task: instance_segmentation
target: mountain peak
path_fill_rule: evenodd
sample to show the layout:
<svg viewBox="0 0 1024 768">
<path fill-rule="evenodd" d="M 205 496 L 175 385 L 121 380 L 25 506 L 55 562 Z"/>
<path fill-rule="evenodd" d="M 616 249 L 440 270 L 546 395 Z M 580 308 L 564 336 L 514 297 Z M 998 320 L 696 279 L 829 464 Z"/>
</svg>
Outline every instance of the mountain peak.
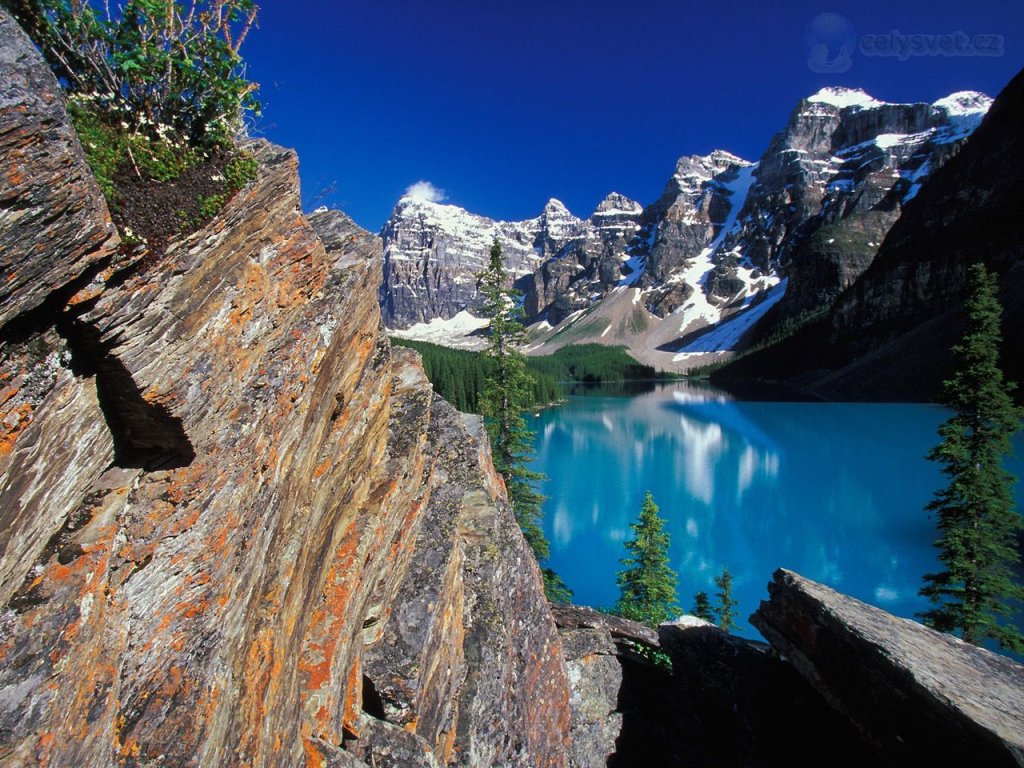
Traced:
<svg viewBox="0 0 1024 768">
<path fill-rule="evenodd" d="M 958 91 L 934 102 L 931 106 L 945 111 L 949 116 L 969 115 L 987 112 L 992 103 L 993 99 L 984 93 L 973 91 Z"/>
<path fill-rule="evenodd" d="M 704 156 L 699 155 L 683 156 L 677 162 L 674 177 L 677 183 L 684 189 L 698 190 L 701 183 L 710 179 L 727 170 L 731 167 L 746 167 L 753 164 L 749 161 L 745 160 L 725 150 L 717 149 Z"/>
<path fill-rule="evenodd" d="M 816 93 L 806 99 L 806 102 L 827 104 L 841 109 L 853 107 L 864 109 L 883 105 L 885 102 L 878 101 L 861 89 L 831 86 L 822 88 Z"/>
<path fill-rule="evenodd" d="M 594 212 L 593 216 L 603 216 L 619 214 L 635 215 L 641 213 L 643 208 L 639 203 L 617 192 L 611 192 L 600 202 Z"/>
<path fill-rule="evenodd" d="M 402 195 L 396 204 L 396 208 L 425 207 L 433 208 L 434 207 L 444 207 L 442 203 L 435 201 L 423 196 L 408 193 Z"/>
<path fill-rule="evenodd" d="M 545 205 L 542 213 L 547 216 L 557 215 L 563 217 L 572 215 L 568 208 L 559 200 L 555 198 L 550 198 Z"/>
<path fill-rule="evenodd" d="M 720 149 L 715 149 L 703 159 L 709 161 L 714 167 L 726 167 L 732 165 L 743 166 L 747 166 L 753 163 L 737 156 L 726 150 Z"/>
</svg>

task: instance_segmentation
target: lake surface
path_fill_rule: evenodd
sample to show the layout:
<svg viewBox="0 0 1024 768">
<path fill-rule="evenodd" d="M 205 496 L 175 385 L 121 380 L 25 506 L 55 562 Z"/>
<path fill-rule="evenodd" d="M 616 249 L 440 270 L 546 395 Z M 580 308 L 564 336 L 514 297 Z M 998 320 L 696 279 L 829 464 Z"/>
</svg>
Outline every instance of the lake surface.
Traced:
<svg viewBox="0 0 1024 768">
<path fill-rule="evenodd" d="M 739 634 L 758 637 L 746 619 L 767 596 L 767 585 L 775 568 L 785 567 L 901 616 L 910 617 L 927 606 L 917 595 L 923 574 L 937 570 L 934 523 L 924 508 L 944 480 L 937 465 L 922 458 L 937 441 L 936 428 L 950 413 L 933 405 L 740 401 L 696 383 L 674 382 L 633 397 L 598 389 L 528 418 L 528 426 L 536 432 L 537 451 L 532 468 L 549 476 L 540 489 L 546 495 L 544 528 L 551 544 L 550 564 L 575 592 L 574 603 L 610 607 L 618 596 L 615 579 L 645 492 L 651 490 L 671 533 L 671 563 L 679 574 L 680 606 L 689 611 L 695 591 L 705 590 L 715 603 L 713 578 L 727 566 L 733 575 L 734 596 L 739 602 Z M 1016 435 L 1016 456 L 1007 467 L 1019 477 L 1024 473 L 1024 435 Z M 1024 493 L 1017 483 L 1018 508 L 1022 508 Z"/>
</svg>

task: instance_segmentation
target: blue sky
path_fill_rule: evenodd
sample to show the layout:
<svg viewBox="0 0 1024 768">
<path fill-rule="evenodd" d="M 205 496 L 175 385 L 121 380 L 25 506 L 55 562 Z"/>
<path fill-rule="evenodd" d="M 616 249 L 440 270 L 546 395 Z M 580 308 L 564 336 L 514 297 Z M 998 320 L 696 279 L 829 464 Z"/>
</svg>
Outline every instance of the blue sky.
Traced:
<svg viewBox="0 0 1024 768">
<path fill-rule="evenodd" d="M 647 204 L 657 199 L 679 156 L 723 148 L 755 161 L 800 99 L 827 85 L 856 86 L 886 101 L 932 101 L 956 90 L 981 90 L 994 96 L 1024 64 L 1024 1 L 1002 0 L 753 3 L 638 0 L 263 0 L 260 22 L 243 49 L 251 78 L 260 82 L 264 111 L 253 132 L 299 151 L 305 208 L 326 204 L 347 211 L 360 225 L 377 232 L 406 188 L 422 179 L 446 191 L 447 201 L 494 218 L 523 219 L 537 215 L 549 197 L 559 198 L 578 216 L 587 216 L 607 193 L 615 190 Z M 920 36 L 908 56 L 866 55 L 866 49 L 900 44 L 893 32 Z M 952 43 L 971 55 L 939 55 L 940 35 L 965 34 Z M 831 49 L 809 50 L 804 35 L 814 44 L 827 36 Z"/>
</svg>

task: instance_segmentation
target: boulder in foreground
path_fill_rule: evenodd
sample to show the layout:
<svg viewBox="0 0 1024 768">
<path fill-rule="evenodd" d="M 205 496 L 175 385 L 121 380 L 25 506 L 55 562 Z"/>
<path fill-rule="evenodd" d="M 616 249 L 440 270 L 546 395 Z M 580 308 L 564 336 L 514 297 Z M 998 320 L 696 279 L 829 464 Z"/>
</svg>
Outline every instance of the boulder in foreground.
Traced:
<svg viewBox="0 0 1024 768">
<path fill-rule="evenodd" d="M 937 765 L 1024 766 L 1024 667 L 1009 659 L 905 619 L 901 619 L 781 568 L 769 586 L 770 600 L 762 603 L 750 621 L 830 704 L 850 719 L 893 765 Z"/>
</svg>

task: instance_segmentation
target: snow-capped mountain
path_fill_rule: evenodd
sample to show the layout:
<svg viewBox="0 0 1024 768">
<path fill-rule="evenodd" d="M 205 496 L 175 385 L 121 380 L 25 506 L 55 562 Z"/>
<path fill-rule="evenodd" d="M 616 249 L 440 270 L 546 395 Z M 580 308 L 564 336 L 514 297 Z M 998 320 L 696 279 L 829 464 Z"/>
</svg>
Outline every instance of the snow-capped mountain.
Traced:
<svg viewBox="0 0 1024 768">
<path fill-rule="evenodd" d="M 933 104 L 885 104 L 856 89 L 826 88 L 799 103 L 785 128 L 775 136 L 760 161 L 757 177 L 732 240 L 754 266 L 792 277 L 782 307 L 789 315 L 811 310 L 831 301 L 867 267 L 906 201 L 913 198 L 926 178 L 955 154 L 965 139 L 980 122 L 992 100 L 978 93 L 956 93 Z"/>
<path fill-rule="evenodd" d="M 384 251 L 384 272 L 380 300 L 385 322 L 390 328 L 403 328 L 437 319 L 451 319 L 460 312 L 476 305 L 477 293 L 474 275 L 486 266 L 494 239 L 500 240 L 508 271 L 516 277 L 530 275 L 556 250 L 564 239 L 573 236 L 580 224 L 559 201 L 551 200 L 538 218 L 522 222 L 500 222 L 473 214 L 461 208 L 406 195 L 399 201 L 382 232 Z"/>
<path fill-rule="evenodd" d="M 538 217 L 520 222 L 496 222 L 453 206 L 402 198 L 383 231 L 385 261 L 381 300 L 386 325 L 399 330 L 431 322 L 436 339 L 447 331 L 442 322 L 458 317 L 451 329 L 470 327 L 477 299 L 473 275 L 483 267 L 495 236 L 501 241 L 509 271 L 525 295 L 524 309 L 535 330 L 535 345 L 551 348 L 571 340 L 629 344 L 636 354 L 661 349 L 657 364 L 677 368 L 691 354 L 729 350 L 771 307 L 776 321 L 827 305 L 866 268 L 907 200 L 912 200 L 930 175 L 956 153 L 992 104 L 987 95 L 971 92 L 955 93 L 932 104 L 889 104 L 856 89 L 827 88 L 801 101 L 757 163 L 720 151 L 680 159 L 660 198 L 646 207 L 619 194 L 610 194 L 587 219 L 578 219 L 557 200 L 550 200 Z"/>
<path fill-rule="evenodd" d="M 887 131 L 843 156 L 896 154 L 905 161 L 889 170 L 890 196 L 903 208 L 868 267 L 823 313 L 818 314 L 792 335 L 726 366 L 717 374 L 721 383 L 758 380 L 784 383 L 828 399 L 932 401 L 956 365 L 950 348 L 962 337 L 970 266 L 982 262 L 997 280 L 1002 313 L 1001 367 L 1009 380 L 1024 381 L 1024 241 L 1020 235 L 1021 187 L 1024 182 L 1024 70 L 1020 71 L 992 102 L 980 94 L 958 93 L 930 105 L 929 118 L 936 122 L 919 131 Z M 793 254 L 792 285 L 809 277 L 803 250 Z M 921 169 L 934 169 L 937 163 L 945 163 L 933 173 L 919 173 Z M 960 148 L 960 138 L 969 133 L 971 138 Z"/>
</svg>

